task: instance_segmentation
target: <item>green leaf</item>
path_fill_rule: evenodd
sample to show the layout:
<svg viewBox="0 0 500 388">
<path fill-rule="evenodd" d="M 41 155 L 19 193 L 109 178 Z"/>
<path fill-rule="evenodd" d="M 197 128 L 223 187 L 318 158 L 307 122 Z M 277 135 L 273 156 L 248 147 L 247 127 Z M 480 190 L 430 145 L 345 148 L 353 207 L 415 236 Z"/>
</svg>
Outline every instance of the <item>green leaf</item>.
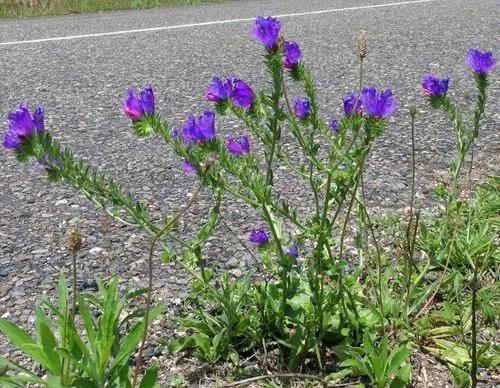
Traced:
<svg viewBox="0 0 500 388">
<path fill-rule="evenodd" d="M 11 322 L 4 319 L 0 319 L 0 331 L 15 345 L 19 348 L 26 344 L 36 344 L 36 341 L 25 331 Z"/>
<path fill-rule="evenodd" d="M 157 386 L 156 382 L 157 378 L 158 370 L 157 364 L 152 364 L 147 370 L 139 386 L 139 388 L 153 388 Z"/>
<path fill-rule="evenodd" d="M 168 350 L 173 353 L 177 353 L 186 349 L 190 348 L 194 345 L 194 341 L 192 337 L 188 336 L 189 337 L 184 337 L 174 341 L 171 341 L 168 345 Z"/>
<path fill-rule="evenodd" d="M 130 356 L 130 355 L 138 345 L 141 340 L 143 334 L 144 328 L 144 322 L 139 322 L 141 323 L 136 324 L 130 332 L 125 338 L 110 368 L 112 370 L 122 362 L 126 358 Z"/>
<path fill-rule="evenodd" d="M 393 351 L 389 357 L 387 364 L 388 364 L 386 372 L 388 376 L 399 369 L 401 365 L 405 363 L 409 356 L 413 353 L 413 349 L 411 349 L 404 347 L 399 347 L 394 351 Z"/>
<path fill-rule="evenodd" d="M 48 360 L 52 366 L 51 369 L 53 373 L 58 375 L 61 374 L 61 360 L 58 353 L 55 351 L 58 346 L 57 341 L 51 329 L 48 319 L 44 314 L 40 307 L 38 305 L 35 309 L 36 323 L 38 330 L 42 347 L 44 352 L 47 356 Z"/>
<path fill-rule="evenodd" d="M 412 369 L 411 364 L 407 363 L 399 370 L 399 372 L 398 373 L 390 385 L 390 388 L 403 388 L 407 386 L 409 382 L 410 382 Z"/>
<path fill-rule="evenodd" d="M 45 384 L 45 381 L 32 372 L 28 369 L 4 357 L 0 356 L 0 367 L 5 368 L 9 370 L 19 372 L 19 374 L 14 376 L 4 375 L 0 377 L 0 381 L 2 381 L 2 378 L 8 378 L 13 380 L 11 381 L 21 381 L 30 382 L 38 384 Z"/>
</svg>

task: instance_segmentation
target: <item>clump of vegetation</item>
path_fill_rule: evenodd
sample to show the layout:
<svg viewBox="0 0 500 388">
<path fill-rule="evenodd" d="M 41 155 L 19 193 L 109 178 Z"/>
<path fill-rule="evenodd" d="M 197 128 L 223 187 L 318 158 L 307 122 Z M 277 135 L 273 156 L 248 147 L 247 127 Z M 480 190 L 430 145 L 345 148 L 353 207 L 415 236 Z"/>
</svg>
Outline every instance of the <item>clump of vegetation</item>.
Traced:
<svg viewBox="0 0 500 388">
<path fill-rule="evenodd" d="M 72 14 L 89 13 L 108 11 L 138 9 L 145 9 L 149 8 L 182 5 L 192 5 L 210 3 L 223 0 L 105 0 L 107 1 L 99 0 L 2 0 L 0 11 L 0 18 L 30 17 Z"/>
<path fill-rule="evenodd" d="M 378 236 L 390 232 L 375 224 L 363 197 L 363 174 L 365 162 L 376 139 L 387 130 L 386 119 L 394 113 L 398 105 L 391 91 L 363 85 L 363 64 L 368 48 L 364 35 L 358 42 L 360 73 L 359 88 L 343 99 L 344 116 L 326 120 L 321 116 L 314 83 L 298 44 L 283 38 L 279 19 L 258 17 L 253 30 L 253 37 L 263 45 L 264 62 L 271 80 L 270 89 L 256 91 L 242 79 L 214 77 L 205 95 L 216 106 L 197 117 L 190 115 L 183 127 L 175 127 L 156 110 L 153 88 L 147 87 L 139 93 L 130 88 L 124 103 L 124 113 L 130 117 L 135 134 L 142 137 L 156 135 L 173 149 L 186 173 L 198 176 L 199 186 L 189 201 L 172 216 L 153 221 L 146 211 L 146 206 L 121 189 L 120 185 L 83 162 L 79 162 L 44 129 L 42 108 L 37 108 L 32 117 L 26 104 L 9 116 L 10 126 L 3 143 L 22 161 L 34 159 L 45 166 L 49 180 L 66 182 L 87 196 L 110 217 L 148 233 L 152 239 L 148 260 L 148 287 L 142 321 L 121 332 L 115 313 L 110 329 L 111 350 L 94 355 L 102 318 L 97 323 L 90 321 L 86 299 L 74 292 L 88 338 L 83 340 L 76 331 L 76 310 L 68 316 L 65 295 L 60 296 L 60 306 L 51 309 L 67 331 L 52 335 L 46 317 L 37 309 L 40 343 L 21 334 L 15 326 L 3 320 L 0 327 L 19 348 L 43 366 L 52 380 L 69 387 L 80 381 L 96 381 L 97 386 L 110 386 L 121 379 L 134 388 L 138 384 L 149 323 L 161 311 L 152 307 L 152 263 L 155 245 L 161 246 L 163 261 L 177 263 L 191 278 L 191 292 L 177 321 L 185 334 L 169 343 L 170 352 L 191 351 L 210 366 L 224 360 L 240 366 L 243 358 L 256 352 L 277 354 L 282 377 L 302 376 L 327 384 L 355 376 L 364 384 L 380 387 L 402 387 L 412 379 L 411 354 L 418 350 L 430 353 L 449 366 L 458 384 L 477 386 L 477 367 L 493 367 L 499 364 L 498 348 L 483 336 L 497 333 L 498 295 L 499 177 L 493 177 L 477 189 L 471 185 L 474 145 L 480 133 L 487 98 L 488 76 L 496 66 L 492 54 L 473 49 L 466 55 L 477 84 L 477 100 L 471 119 L 462 118 L 447 94 L 449 81 L 428 73 L 421 82 L 430 106 L 445 111 L 455 128 L 457 151 L 450 164 L 450 182 L 435 189 L 442 208 L 437 216 L 424 215 L 414 206 L 415 158 L 409 212 L 395 223 L 401 232 L 401 250 L 383 250 Z M 260 215 L 262 222 L 249 231 L 250 250 L 258 266 L 241 277 L 216 272 L 201 249 L 219 221 L 223 195 L 241 200 Z M 310 212 L 296 211 L 297 204 L 280 197 L 273 174 L 281 165 L 303 180 L 310 190 Z M 208 218 L 193 237 L 185 236 L 175 228 L 204 187 L 212 192 L 214 202 Z M 220 139 L 215 126 L 216 116 L 232 115 L 248 128 L 247 134 Z M 8 382 L 36 377 L 23 370 L 0 378 Z M 282 138 L 285 131 L 293 137 L 297 151 L 292 154 L 283 146 Z M 153 386 L 156 372 L 153 366 L 146 371 L 140 386 Z M 417 108 L 411 107 L 409 131 L 414 146 L 414 125 Z M 135 346 L 140 346 L 132 372 L 126 362 Z M 290 96 L 286 85 L 291 81 L 301 88 L 301 95 Z M 356 253 L 346 250 L 348 236 L 356 243 Z M 182 248 L 175 250 L 167 244 L 172 239 Z M 101 294 L 116 294 L 101 285 Z M 91 366 L 99 360 L 100 374 Z M 107 312 L 105 302 L 94 304 Z M 270 376 L 253 376 L 252 381 Z M 42 350 L 49 361 L 39 356 Z M 262 158 L 254 149 L 263 151 Z"/>
</svg>

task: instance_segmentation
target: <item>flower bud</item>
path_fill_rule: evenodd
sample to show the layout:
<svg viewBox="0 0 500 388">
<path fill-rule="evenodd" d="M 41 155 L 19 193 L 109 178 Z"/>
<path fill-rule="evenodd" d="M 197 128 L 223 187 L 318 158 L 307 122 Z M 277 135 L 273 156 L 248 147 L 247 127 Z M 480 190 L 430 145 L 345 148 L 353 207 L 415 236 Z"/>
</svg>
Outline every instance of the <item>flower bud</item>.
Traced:
<svg viewBox="0 0 500 388">
<path fill-rule="evenodd" d="M 360 60 L 362 60 L 366 57 L 367 53 L 367 41 L 365 37 L 364 31 L 361 31 L 360 37 L 358 38 L 357 47 L 357 54 Z"/>
<path fill-rule="evenodd" d="M 79 228 L 73 228 L 69 230 L 68 235 L 68 247 L 71 252 L 75 255 L 79 252 L 82 246 L 82 238 L 81 233 Z"/>
<path fill-rule="evenodd" d="M 417 109 L 415 105 L 411 105 L 409 108 L 409 113 L 411 117 L 415 117 L 417 113 Z"/>
</svg>

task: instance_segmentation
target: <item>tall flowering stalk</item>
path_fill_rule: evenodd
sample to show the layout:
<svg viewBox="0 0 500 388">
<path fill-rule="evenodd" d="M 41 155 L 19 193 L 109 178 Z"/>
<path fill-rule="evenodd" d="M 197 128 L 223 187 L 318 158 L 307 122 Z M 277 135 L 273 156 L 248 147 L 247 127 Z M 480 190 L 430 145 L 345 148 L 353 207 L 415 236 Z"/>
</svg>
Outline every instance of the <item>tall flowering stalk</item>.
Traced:
<svg viewBox="0 0 500 388">
<path fill-rule="evenodd" d="M 468 128 L 461 116 L 457 111 L 451 99 L 447 94 L 449 82 L 448 78 L 439 79 L 434 74 L 425 74 L 422 84 L 424 92 L 432 107 L 437 108 L 442 108 L 448 115 L 455 128 L 457 149 L 457 156 L 450 166 L 453 182 L 453 194 L 458 190 L 460 173 L 465 162 L 466 155 L 470 153 L 469 182 L 471 174 L 474 156 L 474 143 L 479 134 L 480 127 L 487 98 L 488 79 L 489 73 L 493 72 L 496 68 L 496 60 L 491 52 L 484 53 L 477 49 L 470 49 L 465 60 L 473 73 L 475 78 L 477 91 L 477 98 L 476 107 L 472 119 L 472 128 Z"/>
</svg>

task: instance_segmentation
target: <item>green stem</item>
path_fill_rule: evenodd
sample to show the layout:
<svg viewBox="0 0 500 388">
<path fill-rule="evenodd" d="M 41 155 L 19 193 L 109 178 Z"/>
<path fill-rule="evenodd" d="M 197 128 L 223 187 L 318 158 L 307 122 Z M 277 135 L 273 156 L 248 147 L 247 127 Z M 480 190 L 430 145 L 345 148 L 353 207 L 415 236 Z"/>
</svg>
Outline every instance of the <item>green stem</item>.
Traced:
<svg viewBox="0 0 500 388">
<path fill-rule="evenodd" d="M 143 324 L 144 326 L 143 334 L 133 374 L 132 383 L 132 388 L 136 388 L 139 372 L 142 365 L 143 357 L 143 353 L 148 332 L 149 318 L 153 285 L 153 257 L 155 244 L 163 235 L 169 232 L 178 221 L 188 210 L 195 202 L 203 187 L 203 179 L 195 192 L 187 204 L 177 212 L 177 214 L 161 229 L 155 235 L 150 246 L 148 258 L 148 291 L 146 295 L 146 305 Z"/>
<path fill-rule="evenodd" d="M 272 235 L 278 250 L 278 256 L 281 263 L 284 263 L 284 253 L 281 241 L 277 232 L 274 218 L 267 204 L 264 204 L 262 208 L 267 222 L 271 230 Z M 288 284 L 288 272 L 286 266 L 282 264 L 281 274 L 280 275 L 283 289 L 282 292 L 281 308 L 279 320 L 279 327 L 283 327 L 286 306 L 287 302 Z"/>
</svg>

